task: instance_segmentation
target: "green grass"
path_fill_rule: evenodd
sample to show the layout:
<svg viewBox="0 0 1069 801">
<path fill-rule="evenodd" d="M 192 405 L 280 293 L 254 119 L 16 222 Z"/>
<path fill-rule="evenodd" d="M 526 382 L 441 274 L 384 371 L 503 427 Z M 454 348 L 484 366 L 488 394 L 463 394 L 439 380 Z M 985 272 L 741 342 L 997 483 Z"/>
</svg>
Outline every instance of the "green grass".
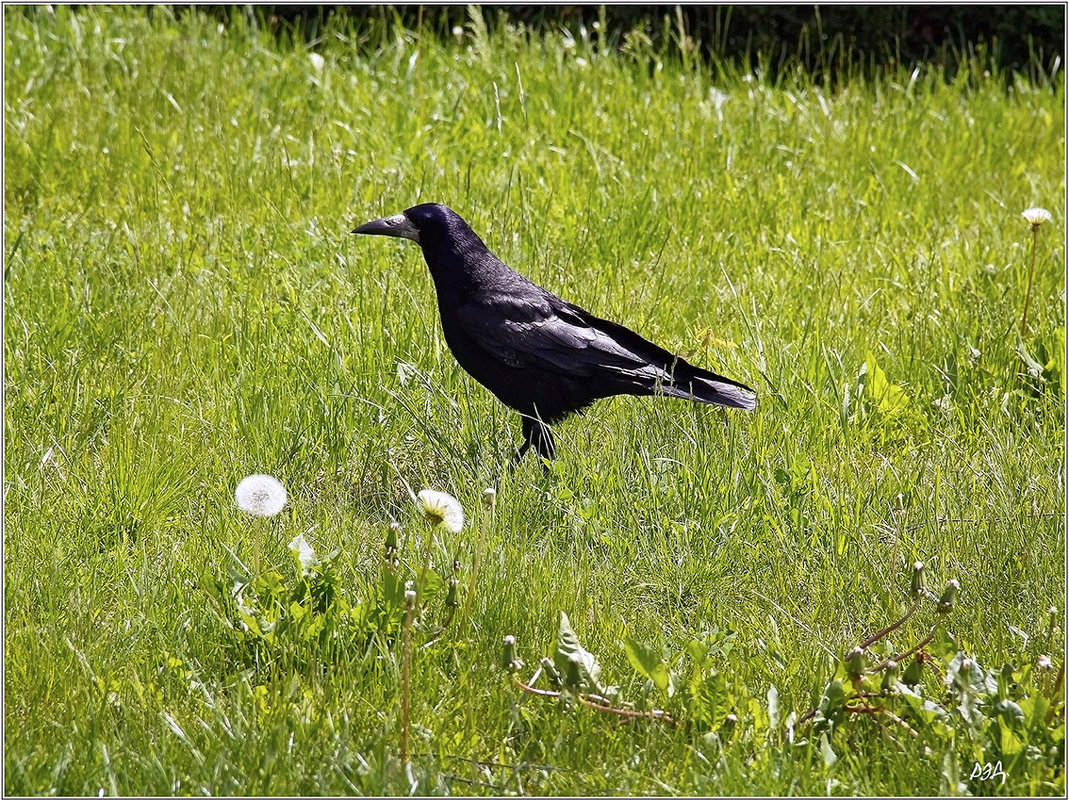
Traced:
<svg viewBox="0 0 1069 801">
<path fill-rule="evenodd" d="M 784 721 L 815 706 L 842 653 L 904 612 L 911 563 L 924 560 L 933 587 L 957 577 L 963 589 L 945 628 L 983 666 L 1031 664 L 1045 652 L 1062 665 L 1063 632 L 1047 640 L 1048 607 L 1064 610 L 1064 89 L 963 69 L 951 85 L 923 71 L 824 89 L 799 76 L 778 85 L 647 49 L 633 36 L 624 52 L 472 25 L 458 43 L 328 25 L 314 51 L 236 20 L 225 27 L 197 12 L 5 7 L 5 280 L 4 287 L 5 794 L 15 794 L 503 794 L 935 794 L 955 791 L 978 759 L 962 731 L 947 741 L 884 735 L 874 720 L 851 720 L 830 742 L 839 759 L 828 767 L 816 738 L 789 740 Z M 518 420 L 456 366 L 440 333 L 432 284 L 415 245 L 349 236 L 354 225 L 421 201 L 444 201 L 464 216 L 503 260 L 559 294 L 758 389 L 762 406 L 749 416 L 665 400 L 611 399 L 559 427 L 560 456 L 549 481 L 533 459 L 508 473 Z M 387 522 L 400 521 L 405 560 L 421 564 L 425 532 L 404 486 L 452 492 L 470 517 L 461 535 L 438 535 L 434 568 L 460 549 L 467 578 L 478 538 L 487 541 L 467 626 L 412 654 L 410 767 L 400 762 L 400 645 L 389 637 L 318 648 L 300 641 L 249 648 L 216 610 L 234 554 L 247 563 L 259 537 L 264 566 L 295 575 L 286 544 L 302 531 L 321 554 L 337 549 L 338 585 L 352 604 L 377 593 Z M 619 642 L 626 636 L 678 655 L 692 641 L 734 643 L 714 653 L 738 727 L 633 723 L 521 694 L 498 665 L 502 636 L 515 634 L 526 679 L 553 645 L 561 610 L 628 699 L 646 692 Z M 281 517 L 253 525 L 232 503 L 235 483 L 253 471 L 278 475 L 291 494 Z M 966 782 L 971 793 L 1064 795 L 1062 770 L 1021 758 L 998 783 Z M 1026 348 L 1047 370 L 1031 378 L 1017 350 L 1032 234 L 1019 212 L 1036 204 L 1054 213 L 1040 234 Z M 894 643 L 906 647 L 926 633 L 929 619 L 908 622 Z M 768 727 L 768 687 L 779 690 L 781 725 Z M 497 486 L 497 514 L 482 512 L 479 495 Z M 876 366 L 897 390 L 873 397 Z M 681 694 L 661 704 L 686 717 Z"/>
</svg>

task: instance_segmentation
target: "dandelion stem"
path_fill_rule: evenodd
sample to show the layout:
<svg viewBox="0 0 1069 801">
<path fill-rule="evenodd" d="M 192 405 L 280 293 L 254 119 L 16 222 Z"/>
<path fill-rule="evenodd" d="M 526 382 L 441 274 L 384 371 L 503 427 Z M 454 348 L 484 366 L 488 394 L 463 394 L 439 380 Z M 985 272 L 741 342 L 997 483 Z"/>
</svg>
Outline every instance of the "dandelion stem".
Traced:
<svg viewBox="0 0 1069 801">
<path fill-rule="evenodd" d="M 858 647 L 862 649 L 866 649 L 881 638 L 903 625 L 918 609 L 918 603 L 916 600 L 910 608 L 902 618 L 877 632 L 862 642 Z"/>
<path fill-rule="evenodd" d="M 252 535 L 253 541 L 252 545 L 253 553 L 253 565 L 256 576 L 260 575 L 261 571 L 261 544 L 263 525 L 263 521 L 257 521 L 254 523 Z"/>
<path fill-rule="evenodd" d="M 582 704 L 592 709 L 625 718 L 636 719 L 659 720 L 674 726 L 678 723 L 668 712 L 658 709 L 644 711 L 620 708 L 612 705 L 611 701 L 600 696 L 589 694 L 575 693 L 574 697 Z M 558 691 L 543 690 L 530 686 L 513 675 L 513 683 L 520 689 L 530 694 L 550 698 L 558 698 L 563 694 Z"/>
<path fill-rule="evenodd" d="M 426 583 L 426 577 L 430 567 L 431 557 L 431 553 L 434 543 L 434 526 L 430 526 L 424 545 L 424 557 L 420 572 L 416 589 L 419 595 L 419 600 L 421 604 L 426 604 L 427 599 L 423 597 Z"/>
<path fill-rule="evenodd" d="M 1027 320 L 1030 303 L 1030 296 L 1032 289 L 1034 276 L 1039 225 L 1033 224 L 1032 229 L 1033 236 L 1032 241 L 1030 265 L 1021 325 L 1021 336 L 1025 335 L 1027 326 Z"/>
<path fill-rule="evenodd" d="M 904 652 L 893 657 L 893 660 L 901 664 L 910 656 L 918 652 L 925 646 L 934 639 L 940 623 L 936 622 L 929 631 L 928 635 L 919 642 L 912 648 Z M 886 667 L 887 661 L 877 666 L 880 670 Z"/>
<path fill-rule="evenodd" d="M 406 613 L 403 640 L 402 667 L 402 719 L 401 742 L 401 759 L 404 764 L 408 762 L 408 744 L 410 693 L 410 641 L 415 605 L 415 593 L 407 593 L 406 598 Z"/>
</svg>

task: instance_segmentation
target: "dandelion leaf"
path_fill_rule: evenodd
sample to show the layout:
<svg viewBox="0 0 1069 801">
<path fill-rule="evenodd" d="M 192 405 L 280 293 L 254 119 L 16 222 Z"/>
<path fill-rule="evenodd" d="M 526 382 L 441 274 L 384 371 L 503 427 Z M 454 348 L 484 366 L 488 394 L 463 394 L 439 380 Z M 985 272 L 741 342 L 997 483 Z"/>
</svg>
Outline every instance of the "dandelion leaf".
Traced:
<svg viewBox="0 0 1069 801">
<path fill-rule="evenodd" d="M 859 377 L 864 384 L 871 400 L 881 412 L 889 417 L 907 410 L 909 406 L 909 399 L 905 390 L 901 387 L 890 382 L 884 371 L 877 363 L 873 353 L 870 349 L 866 354 L 866 361 Z"/>
<path fill-rule="evenodd" d="M 826 768 L 832 767 L 838 760 L 838 756 L 832 748 L 826 733 L 821 735 L 820 740 L 820 750 Z"/>
<path fill-rule="evenodd" d="M 595 656 L 581 646 L 566 614 L 562 611 L 553 663 L 560 675 L 566 677 L 566 682 L 581 692 L 593 692 L 601 694 L 608 694 L 608 689 L 599 684 L 600 667 Z M 567 677 L 573 677 L 570 682 Z"/>
<path fill-rule="evenodd" d="M 729 693 L 725 676 L 717 670 L 697 674 L 691 679 L 689 687 L 691 696 L 690 710 L 692 715 L 697 721 L 709 725 L 716 725 L 723 721 L 727 715 L 731 713 L 732 698 Z"/>
<path fill-rule="evenodd" d="M 624 644 L 624 649 L 629 662 L 638 673 L 651 680 L 656 688 L 669 697 L 673 696 L 675 691 L 674 677 L 666 664 L 655 650 L 644 644 L 625 637 Z"/>
</svg>

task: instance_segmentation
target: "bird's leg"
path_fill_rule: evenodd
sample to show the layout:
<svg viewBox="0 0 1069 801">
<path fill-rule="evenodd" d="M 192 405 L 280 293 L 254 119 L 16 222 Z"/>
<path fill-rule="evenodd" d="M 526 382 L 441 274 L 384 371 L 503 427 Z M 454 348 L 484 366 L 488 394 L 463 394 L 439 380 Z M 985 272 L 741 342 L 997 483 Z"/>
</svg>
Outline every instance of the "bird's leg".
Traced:
<svg viewBox="0 0 1069 801">
<path fill-rule="evenodd" d="M 548 460 L 554 460 L 556 455 L 555 439 L 550 427 L 539 420 L 535 422 L 534 431 L 536 438 L 533 443 L 539 455 Z"/>
<path fill-rule="evenodd" d="M 529 439 L 525 439 L 522 445 L 513 455 L 512 464 L 514 469 L 520 462 L 527 451 L 530 447 L 531 443 Z"/>
<path fill-rule="evenodd" d="M 535 450 L 542 459 L 551 460 L 555 458 L 555 443 L 553 434 L 549 427 L 538 418 L 525 415 L 521 415 L 521 428 L 523 436 L 523 443 L 514 456 L 513 467 L 517 465 L 527 451 L 533 446 Z M 542 463 L 543 471 L 548 474 L 550 472 L 547 464 L 544 460 Z"/>
</svg>

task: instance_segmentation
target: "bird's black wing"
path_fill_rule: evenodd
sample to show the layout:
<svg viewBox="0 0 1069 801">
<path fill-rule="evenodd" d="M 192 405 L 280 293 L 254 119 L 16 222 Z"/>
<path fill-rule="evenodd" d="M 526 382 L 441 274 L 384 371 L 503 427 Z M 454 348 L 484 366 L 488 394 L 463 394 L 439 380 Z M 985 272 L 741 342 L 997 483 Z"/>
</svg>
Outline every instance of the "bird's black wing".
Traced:
<svg viewBox="0 0 1069 801">
<path fill-rule="evenodd" d="M 670 380 L 668 373 L 642 352 L 648 346 L 660 349 L 621 326 L 615 326 L 635 341 L 618 341 L 622 338 L 601 329 L 595 324 L 601 322 L 579 308 L 546 294 L 518 296 L 486 292 L 476 301 L 470 301 L 457 308 L 458 321 L 463 331 L 485 351 L 509 367 L 543 367 L 576 377 L 588 377 L 607 370 L 621 375 L 649 381 Z M 632 347 L 641 342 L 641 348 Z"/>
<path fill-rule="evenodd" d="M 694 366 L 622 325 L 597 317 L 542 290 L 539 295 L 523 294 L 486 293 L 458 308 L 458 320 L 462 329 L 477 346 L 504 364 L 516 368 L 540 368 L 576 380 L 590 379 L 588 400 L 615 394 L 651 394 L 659 392 L 669 396 L 736 408 L 753 409 L 757 403 L 753 389 L 731 379 Z"/>
</svg>

